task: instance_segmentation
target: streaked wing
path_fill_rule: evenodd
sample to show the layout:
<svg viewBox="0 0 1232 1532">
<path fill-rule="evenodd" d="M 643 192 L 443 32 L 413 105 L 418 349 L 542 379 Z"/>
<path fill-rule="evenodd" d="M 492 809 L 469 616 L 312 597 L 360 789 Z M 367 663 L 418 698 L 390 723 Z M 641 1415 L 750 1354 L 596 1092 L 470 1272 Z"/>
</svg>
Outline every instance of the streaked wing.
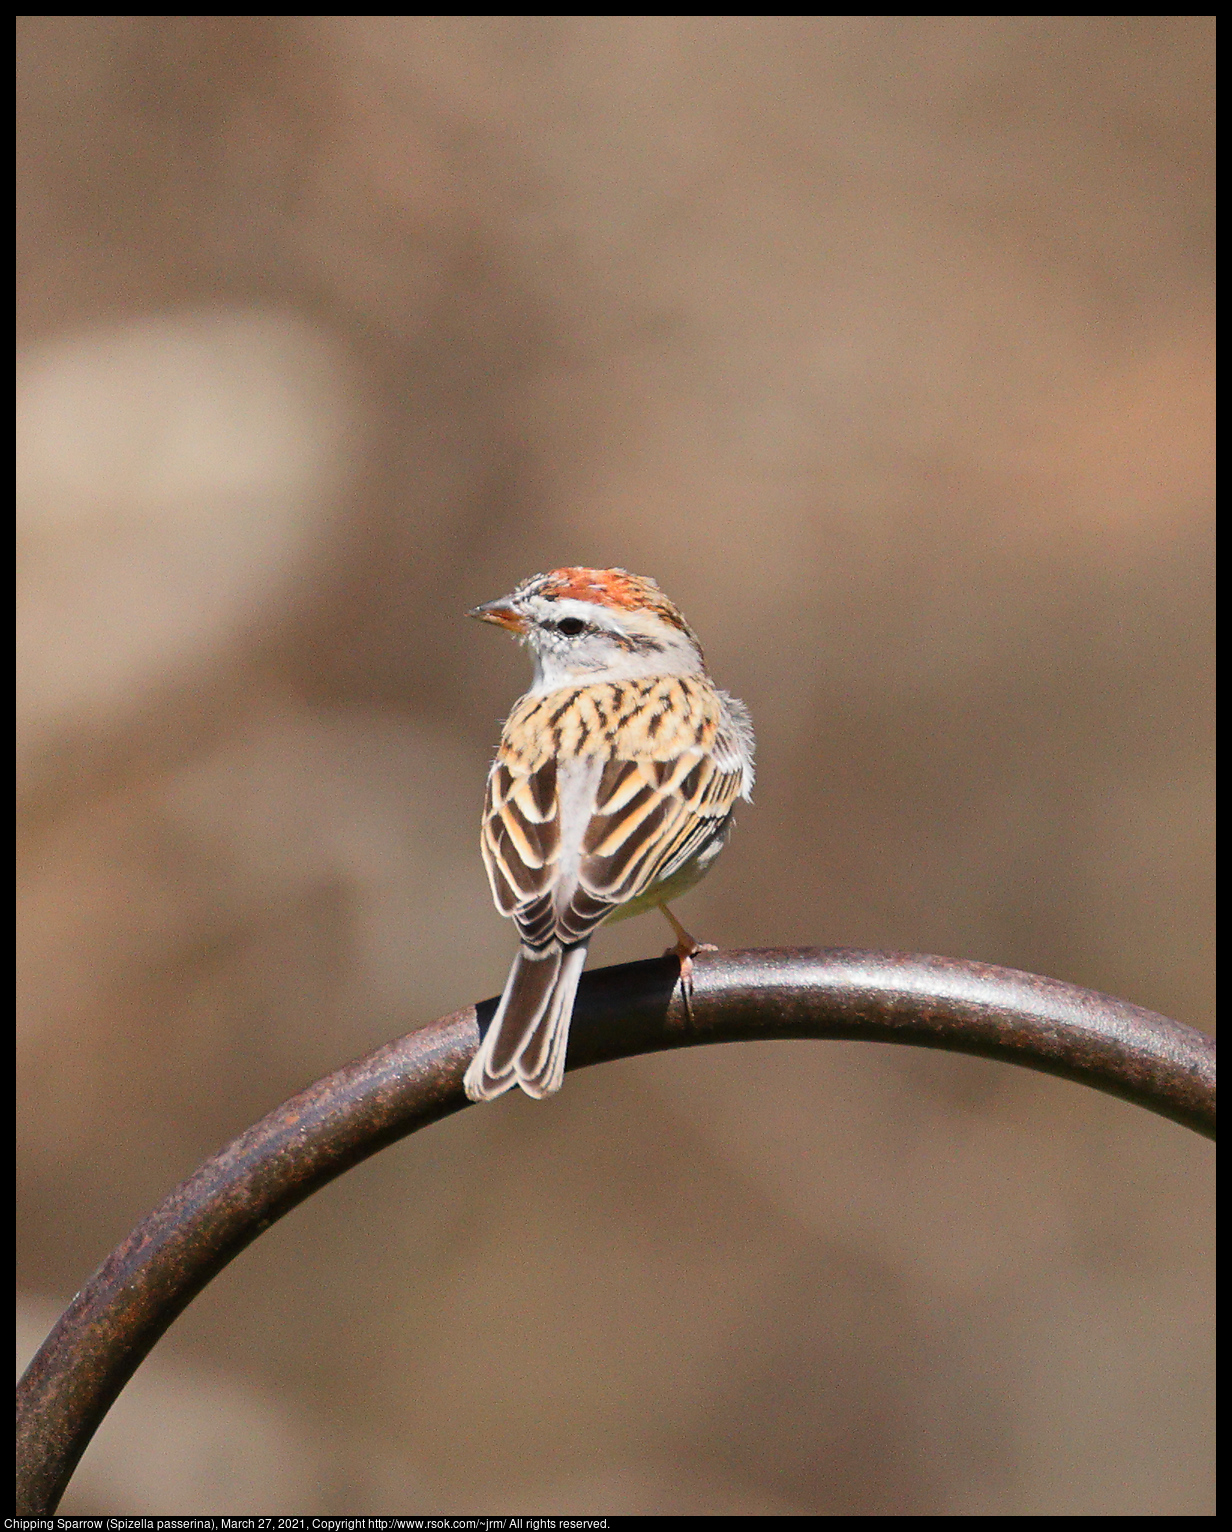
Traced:
<svg viewBox="0 0 1232 1532">
<path fill-rule="evenodd" d="M 567 945 L 587 940 L 599 923 L 617 908 L 637 901 L 682 869 L 722 833 L 736 801 L 751 786 L 751 732 L 743 705 L 716 693 L 702 677 L 661 677 L 574 689 L 565 694 L 526 695 L 511 713 L 488 782 L 480 844 L 499 911 L 515 920 L 524 944 L 541 953 L 556 939 Z M 587 747 L 616 735 L 625 751 L 607 761 Z"/>
<path fill-rule="evenodd" d="M 636 900 L 681 869 L 722 832 L 743 784 L 740 770 L 722 769 L 709 752 L 689 749 L 670 761 L 617 759 L 606 763 L 598 784 L 593 815 L 583 837 L 578 887 L 567 909 L 558 916 L 560 926 L 570 932 L 590 930 L 614 907 Z"/>
<path fill-rule="evenodd" d="M 516 763 L 498 759 L 489 774 L 482 822 L 481 849 L 496 904 L 501 913 L 514 919 L 524 944 L 541 951 L 556 937 L 554 895 L 559 872 L 560 832 L 556 761 L 550 756 L 533 770 L 522 770 Z"/>
</svg>

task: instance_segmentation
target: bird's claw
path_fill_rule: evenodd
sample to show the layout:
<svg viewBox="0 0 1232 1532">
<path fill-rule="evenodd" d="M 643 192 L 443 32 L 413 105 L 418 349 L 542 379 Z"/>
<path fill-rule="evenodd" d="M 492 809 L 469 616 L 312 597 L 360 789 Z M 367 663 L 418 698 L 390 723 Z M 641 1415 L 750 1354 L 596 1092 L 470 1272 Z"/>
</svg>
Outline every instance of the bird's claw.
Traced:
<svg viewBox="0 0 1232 1532">
<path fill-rule="evenodd" d="M 714 944 L 697 943 L 691 940 L 687 942 L 682 940 L 665 951 L 664 957 L 676 957 L 679 963 L 682 998 L 687 1019 L 691 1027 L 693 1023 L 692 1007 L 694 955 L 699 952 L 715 952 L 719 950 Z"/>
</svg>

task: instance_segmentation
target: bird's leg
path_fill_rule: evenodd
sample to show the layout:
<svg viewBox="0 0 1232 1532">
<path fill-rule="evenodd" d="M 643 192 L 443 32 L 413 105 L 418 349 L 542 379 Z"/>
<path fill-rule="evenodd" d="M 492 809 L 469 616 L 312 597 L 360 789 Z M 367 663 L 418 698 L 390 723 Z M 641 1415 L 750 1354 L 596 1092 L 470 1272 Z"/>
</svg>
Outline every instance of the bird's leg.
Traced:
<svg viewBox="0 0 1232 1532">
<path fill-rule="evenodd" d="M 658 906 L 672 928 L 677 938 L 676 946 L 669 949 L 665 956 L 674 954 L 679 960 L 682 995 L 688 1020 L 692 1023 L 691 1001 L 693 988 L 693 956 L 700 951 L 718 951 L 714 945 L 699 943 L 676 919 L 666 904 Z"/>
</svg>

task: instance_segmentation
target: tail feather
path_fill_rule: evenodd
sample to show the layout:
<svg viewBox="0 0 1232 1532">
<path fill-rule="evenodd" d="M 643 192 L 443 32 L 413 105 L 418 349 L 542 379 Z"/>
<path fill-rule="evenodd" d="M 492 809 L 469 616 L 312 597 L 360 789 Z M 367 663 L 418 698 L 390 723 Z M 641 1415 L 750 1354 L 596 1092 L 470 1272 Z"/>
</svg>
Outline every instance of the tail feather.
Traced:
<svg viewBox="0 0 1232 1532">
<path fill-rule="evenodd" d="M 522 1089 L 535 1099 L 543 1099 L 559 1090 L 563 1081 L 569 1033 L 577 990 L 587 954 L 586 945 L 566 949 L 548 1009 L 517 1060 L 516 1068 Z"/>
<path fill-rule="evenodd" d="M 464 1078 L 466 1093 L 474 1101 L 490 1100 L 518 1084 L 538 1100 L 559 1090 L 563 1075 L 568 1032 L 578 983 L 587 953 L 584 944 L 563 950 L 556 948 L 540 958 L 523 947 L 514 961 L 493 1021 Z"/>
</svg>

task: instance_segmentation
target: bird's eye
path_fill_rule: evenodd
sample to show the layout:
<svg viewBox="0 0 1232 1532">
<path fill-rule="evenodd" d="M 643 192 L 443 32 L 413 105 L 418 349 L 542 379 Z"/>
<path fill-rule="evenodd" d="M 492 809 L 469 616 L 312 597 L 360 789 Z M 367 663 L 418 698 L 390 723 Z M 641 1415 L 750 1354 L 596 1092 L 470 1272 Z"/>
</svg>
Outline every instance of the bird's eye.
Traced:
<svg viewBox="0 0 1232 1532">
<path fill-rule="evenodd" d="M 565 636 L 575 636 L 579 634 L 585 629 L 586 625 L 584 621 L 576 617 L 567 617 L 560 620 L 556 625 L 559 632 Z"/>
</svg>

